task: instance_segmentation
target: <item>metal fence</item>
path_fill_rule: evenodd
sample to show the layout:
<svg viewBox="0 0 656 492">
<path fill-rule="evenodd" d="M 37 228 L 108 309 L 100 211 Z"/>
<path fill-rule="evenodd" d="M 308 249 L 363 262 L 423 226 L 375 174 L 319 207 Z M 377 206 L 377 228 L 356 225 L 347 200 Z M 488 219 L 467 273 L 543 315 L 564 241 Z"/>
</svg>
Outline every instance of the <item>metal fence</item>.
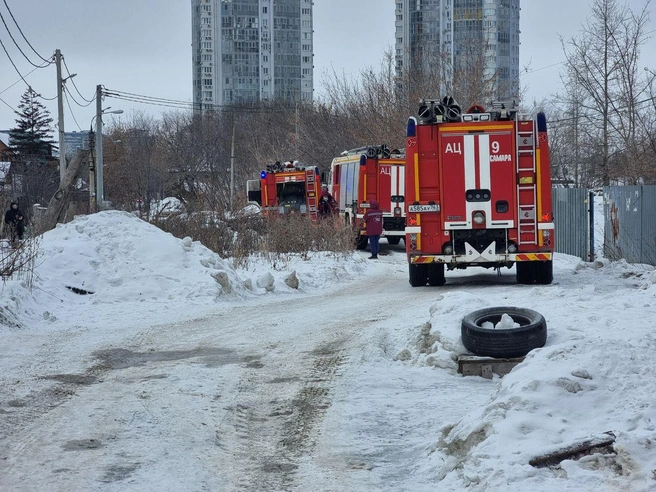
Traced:
<svg viewBox="0 0 656 492">
<path fill-rule="evenodd" d="M 567 254 L 579 257 L 585 261 L 592 261 L 594 257 L 594 217 L 593 196 L 589 190 L 582 188 L 552 188 L 552 194 L 556 245 L 555 243 L 555 252 Z"/>
<path fill-rule="evenodd" d="M 656 186 L 612 186 L 603 188 L 604 204 L 604 256 L 611 260 L 625 259 L 628 263 L 639 263 L 656 265 Z"/>
</svg>

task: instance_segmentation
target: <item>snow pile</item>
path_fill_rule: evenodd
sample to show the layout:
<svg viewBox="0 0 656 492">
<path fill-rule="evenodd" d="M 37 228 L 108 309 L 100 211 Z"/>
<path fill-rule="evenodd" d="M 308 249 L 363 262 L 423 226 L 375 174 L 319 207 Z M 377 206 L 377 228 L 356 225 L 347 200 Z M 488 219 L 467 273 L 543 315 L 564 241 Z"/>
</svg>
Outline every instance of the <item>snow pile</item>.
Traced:
<svg viewBox="0 0 656 492">
<path fill-rule="evenodd" d="M 489 321 L 483 322 L 481 325 L 482 328 L 489 329 L 506 330 L 520 327 L 520 324 L 515 322 L 511 316 L 506 313 L 504 313 L 501 318 L 499 322 L 495 324 Z"/>
<path fill-rule="evenodd" d="M 181 240 L 126 212 L 108 211 L 93 215 L 76 217 L 72 222 L 59 226 L 45 234 L 42 247 L 43 263 L 37 268 L 42 281 L 60 292 L 64 289 L 77 289 L 79 293 L 93 294 L 100 303 L 117 303 L 146 300 L 155 302 L 175 298 L 201 300 L 231 293 L 246 293 L 242 281 L 229 263 L 197 242 L 187 238 Z M 222 275 L 228 280 L 222 284 L 216 279 Z"/>
<path fill-rule="evenodd" d="M 96 214 L 76 217 L 71 223 L 61 224 L 43 235 L 36 268 L 33 292 L 20 281 L 6 281 L 0 300 L 0 325 L 12 328 L 23 327 L 40 318 L 53 322 L 65 318 L 75 305 L 87 316 L 116 323 L 127 319 L 134 321 L 154 316 L 154 321 L 167 319 L 167 312 L 184 312 L 191 316 L 209 312 L 217 302 L 236 302 L 263 295 L 306 292 L 330 287 L 342 281 L 351 279 L 367 265 L 357 256 L 335 256 L 328 253 L 316 253 L 305 260 L 293 255 L 265 258 L 251 257 L 246 268 L 235 269 L 232 264 L 190 237 L 179 239 L 129 213 L 116 211 L 107 211 Z M 83 306 L 93 306 L 88 312 Z"/>
</svg>

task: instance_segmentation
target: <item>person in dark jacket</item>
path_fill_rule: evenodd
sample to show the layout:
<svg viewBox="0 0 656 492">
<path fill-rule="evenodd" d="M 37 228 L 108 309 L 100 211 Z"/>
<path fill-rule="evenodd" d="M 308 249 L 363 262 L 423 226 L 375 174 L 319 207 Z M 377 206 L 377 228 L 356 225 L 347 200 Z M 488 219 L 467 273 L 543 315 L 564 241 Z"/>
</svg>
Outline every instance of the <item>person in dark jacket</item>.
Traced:
<svg viewBox="0 0 656 492">
<path fill-rule="evenodd" d="M 327 186 L 323 185 L 319 201 L 318 208 L 318 214 L 319 218 L 327 218 L 337 212 L 337 205 L 335 200 L 328 190 Z"/>
<path fill-rule="evenodd" d="M 22 213 L 18 207 L 18 203 L 12 202 L 9 209 L 5 214 L 4 221 L 9 230 L 12 240 L 16 238 L 19 240 L 23 240 L 24 228 L 24 218 Z"/>
<path fill-rule="evenodd" d="M 383 233 L 383 214 L 376 200 L 370 200 L 370 206 L 365 213 L 363 219 L 365 223 L 365 232 L 369 239 L 371 254 L 370 259 L 377 259 L 378 257 L 380 235 Z"/>
</svg>

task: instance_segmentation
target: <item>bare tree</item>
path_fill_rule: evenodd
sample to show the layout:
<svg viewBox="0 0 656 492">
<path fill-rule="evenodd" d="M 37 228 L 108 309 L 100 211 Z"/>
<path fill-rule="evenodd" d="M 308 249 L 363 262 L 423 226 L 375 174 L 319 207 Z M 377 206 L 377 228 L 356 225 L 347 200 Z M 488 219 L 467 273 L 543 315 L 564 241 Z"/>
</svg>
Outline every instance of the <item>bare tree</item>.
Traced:
<svg viewBox="0 0 656 492">
<path fill-rule="evenodd" d="M 645 81 L 637 66 L 641 46 L 648 40 L 645 30 L 648 19 L 648 0 L 639 14 L 635 14 L 628 6 L 620 6 L 616 0 L 593 0 L 590 20 L 583 26 L 580 36 L 562 43 L 567 62 L 569 81 L 582 89 L 584 97 L 578 102 L 577 109 L 585 109 L 586 127 L 593 131 L 600 159 L 599 174 L 601 184 L 608 185 L 613 177 L 632 176 L 631 180 L 635 181 L 637 173 L 633 169 L 638 154 L 636 128 L 639 96 L 646 91 Z M 613 163 L 617 164 L 615 171 L 610 167 Z"/>
<path fill-rule="evenodd" d="M 113 202 L 116 206 L 130 210 L 137 208 L 143 212 L 149 212 L 151 201 L 162 198 L 162 192 L 168 176 L 167 170 L 162 157 L 161 147 L 158 140 L 158 124 L 153 118 L 137 111 L 130 119 L 116 123 L 110 127 L 106 140 L 104 158 L 105 163 L 104 170 L 105 198 Z"/>
</svg>

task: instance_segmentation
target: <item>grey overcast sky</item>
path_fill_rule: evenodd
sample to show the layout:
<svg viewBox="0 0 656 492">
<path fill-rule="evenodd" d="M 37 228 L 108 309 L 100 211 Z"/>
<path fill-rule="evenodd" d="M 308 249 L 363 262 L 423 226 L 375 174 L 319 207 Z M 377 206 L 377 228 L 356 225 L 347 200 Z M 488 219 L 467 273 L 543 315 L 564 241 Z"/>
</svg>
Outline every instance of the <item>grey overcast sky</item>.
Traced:
<svg viewBox="0 0 656 492">
<path fill-rule="evenodd" d="M 48 59 L 57 47 L 61 50 L 69 70 L 77 75 L 73 80 L 81 96 L 69 81 L 67 86 L 74 96 L 64 107 L 66 131 L 88 130 L 95 111 L 95 103 L 80 107 L 93 97 L 96 85 L 101 83 L 107 89 L 167 99 L 192 102 L 191 63 L 191 9 L 189 0 L 67 0 L 63 2 L 48 0 L 1 0 L 0 11 L 16 41 L 30 60 L 37 65 L 40 60 L 27 44 L 13 22 L 5 5 L 9 6 L 23 34 L 40 55 Z M 387 49 L 394 47 L 394 0 L 314 0 L 315 97 L 321 95 L 324 75 L 332 71 L 357 77 L 361 69 L 369 67 L 378 68 Z M 563 59 L 559 35 L 567 39 L 575 36 L 589 13 L 589 0 L 521 0 L 521 28 L 520 69 L 530 67 L 520 81 L 527 89 L 527 100 L 539 99 L 560 89 L 559 73 Z M 15 127 L 15 110 L 26 87 L 4 51 L 0 49 L 0 130 Z M 56 71 L 54 65 L 36 70 L 16 48 L 4 26 L 0 24 L 0 39 L 20 72 L 34 89 L 48 99 L 56 96 Z M 106 122 L 114 117 L 124 118 L 136 110 L 158 117 L 170 108 L 106 98 L 102 108 L 123 109 L 126 114 L 105 117 Z M 656 36 L 644 48 L 643 64 L 656 70 Z M 45 102 L 56 124 L 57 106 L 54 100 Z M 641 10 L 644 0 L 629 0 L 628 4 L 635 10 Z M 655 29 L 656 19 L 652 19 L 649 30 Z M 656 14 L 652 5 L 652 17 Z"/>
</svg>

